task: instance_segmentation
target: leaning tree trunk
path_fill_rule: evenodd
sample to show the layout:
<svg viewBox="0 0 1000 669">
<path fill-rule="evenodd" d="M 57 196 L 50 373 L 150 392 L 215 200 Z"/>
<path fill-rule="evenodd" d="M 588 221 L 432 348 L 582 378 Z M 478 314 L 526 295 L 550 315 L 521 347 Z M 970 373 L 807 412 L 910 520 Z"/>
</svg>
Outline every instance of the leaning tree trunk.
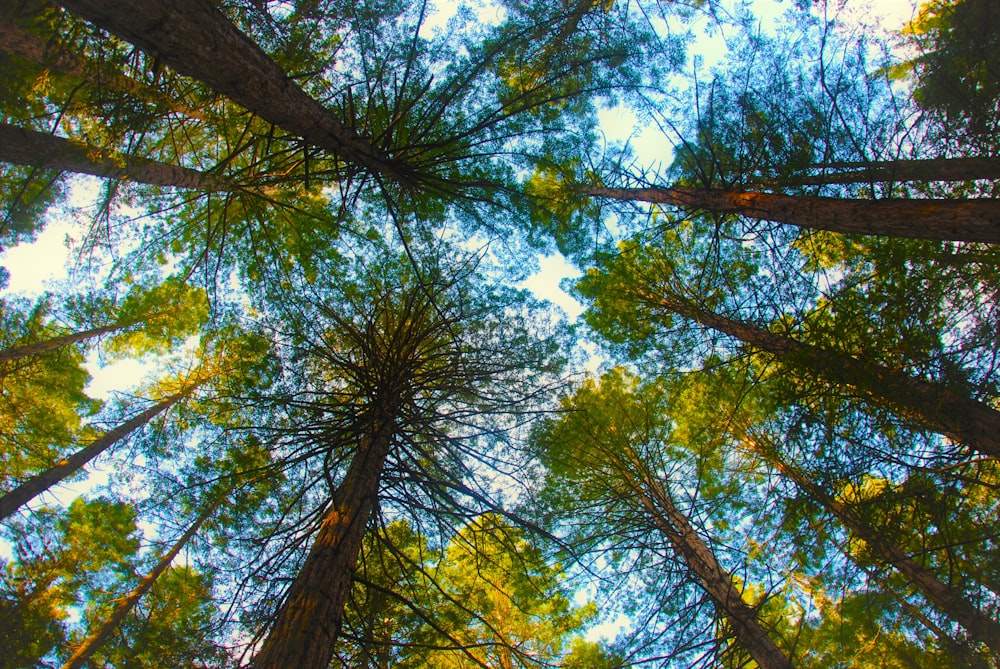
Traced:
<svg viewBox="0 0 1000 669">
<path fill-rule="evenodd" d="M 167 569 L 178 554 L 196 534 L 221 503 L 221 498 L 208 507 L 161 558 L 156 565 L 129 594 L 118 600 L 114 610 L 95 632 L 85 639 L 63 666 L 62 669 L 80 669 L 119 627 L 125 618 L 151 588 L 159 576 Z"/>
<path fill-rule="evenodd" d="M 54 486 L 81 469 L 86 464 L 109 448 L 135 431 L 191 393 L 200 384 L 193 384 L 176 394 L 166 398 L 97 439 L 84 448 L 59 462 L 47 470 L 35 476 L 0 498 L 0 520 L 7 518 L 30 500 Z"/>
<path fill-rule="evenodd" d="M 959 158 L 909 159 L 882 161 L 839 163 L 814 166 L 812 169 L 832 171 L 806 175 L 792 175 L 767 183 L 777 187 L 807 185 L 842 185 L 879 182 L 901 182 L 968 181 L 984 179 L 1000 179 L 1000 158 L 990 157 L 965 157 Z"/>
<path fill-rule="evenodd" d="M 644 298 L 659 304 L 662 308 L 739 339 L 754 348 L 773 354 L 782 362 L 794 368 L 804 369 L 813 375 L 834 384 L 851 387 L 876 403 L 888 406 L 905 418 L 925 428 L 942 434 L 957 442 L 966 444 L 988 457 L 1000 458 L 1000 412 L 944 384 L 913 377 L 870 361 L 832 350 L 804 343 L 743 322 L 727 318 L 682 299 L 649 295 Z"/>
<path fill-rule="evenodd" d="M 91 338 L 119 331 L 135 324 L 136 323 L 116 323 L 56 337 L 22 346 L 11 347 L 0 351 L 0 362 L 15 360 L 87 340 Z"/>
<path fill-rule="evenodd" d="M 670 494 L 659 481 L 645 474 L 642 481 L 635 484 L 639 498 L 660 531 L 666 536 L 674 550 L 696 577 L 717 608 L 722 612 L 732 627 L 738 644 L 748 652 L 761 669 L 793 669 L 793 664 L 786 654 L 775 644 L 758 620 L 755 612 L 747 603 L 734 585 L 732 575 L 720 565 L 711 549 L 693 528 L 685 515 L 676 507 Z"/>
<path fill-rule="evenodd" d="M 0 123 L 0 162 L 88 174 L 96 176 L 133 181 L 162 187 L 199 190 L 208 192 L 236 190 L 234 184 L 223 177 L 175 165 L 124 155 L 97 147 L 72 141 L 53 135 Z"/>
<path fill-rule="evenodd" d="M 354 573 L 369 519 L 376 505 L 381 474 L 394 438 L 396 402 L 383 400 L 375 409 L 368 433 L 362 439 L 359 450 L 353 458 L 344 479 L 333 495 L 333 503 L 324 518 L 305 562 L 294 582 L 267 638 L 253 662 L 254 669 L 328 669 L 343 620 L 344 608 L 353 586 Z"/>
<path fill-rule="evenodd" d="M 303 139 L 311 145 L 330 151 L 347 161 L 375 173 L 403 180 L 407 177 L 390 159 L 303 90 L 255 43 L 241 31 L 209 0 L 60 0 L 63 6 L 154 56 L 180 73 L 198 80 L 264 119 Z"/>
<path fill-rule="evenodd" d="M 964 627 L 975 640 L 984 644 L 1000 657 L 1000 624 L 973 605 L 964 597 L 921 566 L 897 546 L 884 539 L 880 533 L 846 504 L 838 500 L 809 479 L 801 472 L 771 453 L 765 453 L 763 448 L 754 450 L 763 457 L 821 506 L 836 517 L 854 534 L 865 542 L 921 592 L 941 612 Z"/>
<path fill-rule="evenodd" d="M 717 213 L 734 214 L 807 228 L 838 232 L 893 237 L 974 242 L 1000 243 L 1000 201 L 991 199 L 952 200 L 938 199 L 900 199 L 864 200 L 806 196 L 793 196 L 764 192 L 692 188 L 687 187 L 631 189 L 579 185 L 577 192 L 584 195 L 628 201 L 638 201 Z"/>
</svg>

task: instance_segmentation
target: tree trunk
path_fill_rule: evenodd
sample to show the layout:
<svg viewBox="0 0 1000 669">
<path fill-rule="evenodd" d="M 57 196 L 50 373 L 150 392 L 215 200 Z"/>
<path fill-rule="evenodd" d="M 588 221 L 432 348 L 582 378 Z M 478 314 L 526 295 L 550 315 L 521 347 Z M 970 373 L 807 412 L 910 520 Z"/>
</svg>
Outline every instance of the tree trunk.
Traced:
<svg viewBox="0 0 1000 669">
<path fill-rule="evenodd" d="M 772 354 L 793 368 L 797 367 L 831 383 L 851 387 L 876 403 L 888 406 L 905 418 L 925 428 L 942 434 L 957 442 L 965 444 L 992 458 L 1000 458 L 1000 412 L 941 383 L 920 379 L 847 354 L 807 344 L 740 321 L 733 320 L 699 307 L 686 300 L 660 296 L 645 296 L 667 310 L 739 339 L 752 347 Z"/>
<path fill-rule="evenodd" d="M 920 239 L 994 243 L 1000 243 L 1000 201 L 992 199 L 951 200 L 937 199 L 903 199 L 861 200 L 806 196 L 794 196 L 762 192 L 692 188 L 688 187 L 632 189 L 581 186 L 576 191 L 584 195 L 628 201 L 638 201 L 720 213 L 735 214 L 812 229 L 827 230 L 834 232 Z"/>
<path fill-rule="evenodd" d="M 343 481 L 335 492 L 333 502 L 321 524 L 315 541 L 300 572 L 289 590 L 287 597 L 267 638 L 252 665 L 254 669 L 328 669 L 333 654 L 335 642 L 340 632 L 346 602 L 352 589 L 355 569 L 369 519 L 376 505 L 381 474 L 394 437 L 396 403 L 383 401 L 376 409 L 369 431 L 363 438 Z"/>
<path fill-rule="evenodd" d="M 60 0 L 64 7 L 140 48 L 182 74 L 200 81 L 262 118 L 318 147 L 332 152 L 347 161 L 375 173 L 405 181 L 407 177 L 392 161 L 300 88 L 263 50 L 243 33 L 209 0 Z"/>
<path fill-rule="evenodd" d="M 698 535 L 684 514 L 674 505 L 672 497 L 659 481 L 645 474 L 642 482 L 637 484 L 638 494 L 644 506 L 660 531 L 667 537 L 675 551 L 701 583 L 705 591 L 732 626 L 738 644 L 749 653 L 761 669 L 793 669 L 792 661 L 776 645 L 758 621 L 756 614 L 733 584 L 732 576 L 720 565 L 711 549 Z"/>
<path fill-rule="evenodd" d="M 818 166 L 813 169 L 832 169 L 837 171 L 808 175 L 786 177 L 769 184 L 778 187 L 804 185 L 849 184 L 879 182 L 900 182 L 969 181 L 983 179 L 1000 179 L 1000 158 L 990 157 L 967 157 L 842 163 Z"/>
<path fill-rule="evenodd" d="M 836 517 L 854 534 L 866 542 L 878 554 L 919 590 L 941 612 L 964 627 L 972 637 L 1000 656 L 1000 623 L 986 615 L 962 596 L 925 569 L 896 546 L 885 540 L 874 527 L 870 525 L 847 505 L 841 502 L 804 476 L 801 472 L 781 460 L 773 454 L 762 452 L 766 449 L 755 448 L 756 452 L 763 457 L 825 509 Z"/>
<path fill-rule="evenodd" d="M 131 326 L 135 323 L 116 323 L 66 335 L 56 337 L 26 345 L 8 348 L 0 351 L 0 363 L 42 353 L 51 350 L 83 341 L 98 336 L 118 331 Z"/>
<path fill-rule="evenodd" d="M 199 190 L 208 192 L 236 190 L 236 186 L 223 177 L 175 165 L 153 161 L 126 155 L 44 133 L 0 123 L 0 161 L 15 164 L 88 174 L 103 177 L 133 181 L 162 187 Z"/>
<path fill-rule="evenodd" d="M 105 71 L 94 67 L 78 55 L 60 47 L 52 41 L 46 41 L 13 23 L 0 20 L 0 50 L 45 67 L 49 67 L 99 87 L 104 87 L 182 114 L 192 118 L 200 118 L 200 112 L 164 94 L 156 88 L 135 80 L 109 68 Z"/>
<path fill-rule="evenodd" d="M 119 441 L 125 438 L 135 431 L 191 393 L 199 384 L 193 384 L 180 392 L 161 401 L 97 439 L 84 448 L 56 464 L 44 472 L 35 476 L 0 498 L 0 520 L 7 518 L 23 505 L 76 472 L 97 456 Z"/>
<path fill-rule="evenodd" d="M 161 558 L 156 565 L 127 596 L 118 600 L 114 610 L 95 632 L 85 639 L 63 666 L 62 669 L 80 669 L 89 659 L 107 640 L 121 624 L 127 615 L 150 589 L 161 574 L 166 570 L 183 547 L 190 541 L 221 503 L 221 499 L 209 506 Z"/>
</svg>

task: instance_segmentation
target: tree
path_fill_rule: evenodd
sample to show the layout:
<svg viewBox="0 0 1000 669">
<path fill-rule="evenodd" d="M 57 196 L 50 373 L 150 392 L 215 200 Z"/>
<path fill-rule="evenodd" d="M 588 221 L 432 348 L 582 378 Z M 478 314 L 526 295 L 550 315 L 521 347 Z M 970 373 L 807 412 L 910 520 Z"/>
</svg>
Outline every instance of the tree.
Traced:
<svg viewBox="0 0 1000 669">
<path fill-rule="evenodd" d="M 538 436 L 543 457 L 552 472 L 549 483 L 560 505 L 570 501 L 570 510 L 585 505 L 616 523 L 626 523 L 634 527 L 616 528 L 611 540 L 626 541 L 624 533 L 654 531 L 668 543 L 675 557 L 692 574 L 731 629 L 736 643 L 762 667 L 793 667 L 790 657 L 775 643 L 738 586 L 732 573 L 723 567 L 691 518 L 679 507 L 669 481 L 662 478 L 674 465 L 670 460 L 680 455 L 684 445 L 671 443 L 669 418 L 660 407 L 663 397 L 655 386 L 640 386 L 637 380 L 618 369 L 603 375 L 599 384 L 588 380 L 564 403 L 565 417 L 558 421 L 550 421 Z M 584 527 L 583 532 L 599 536 L 605 533 L 600 527 Z"/>
<path fill-rule="evenodd" d="M 987 403 L 968 396 L 960 389 L 941 383 L 914 377 L 871 360 L 866 360 L 835 350 L 802 342 L 792 336 L 717 313 L 703 306 L 705 302 L 677 287 L 671 262 L 664 250 L 632 244 L 624 246 L 621 256 L 609 260 L 603 273 L 594 271 L 581 282 L 581 291 L 597 298 L 591 320 L 600 328 L 618 318 L 617 313 L 639 311 L 654 321 L 663 321 L 674 314 L 737 339 L 753 349 L 769 354 L 786 367 L 851 389 L 874 403 L 887 405 L 904 417 L 927 429 L 936 431 L 992 457 L 1000 456 L 1000 445 L 994 437 L 1000 427 L 1000 414 Z"/>
<path fill-rule="evenodd" d="M 529 408 L 533 390 L 529 382 L 522 393 L 504 385 L 514 378 L 526 379 L 526 370 L 547 367 L 546 342 L 536 340 L 515 317 L 518 298 L 479 292 L 467 283 L 472 265 L 446 278 L 440 266 L 424 277 L 364 276 L 352 287 L 344 277 L 343 302 L 337 306 L 318 304 L 319 315 L 331 324 L 322 340 L 306 339 L 302 346 L 309 359 L 308 374 L 319 374 L 309 420 L 291 430 L 317 435 L 306 442 L 320 455 L 344 462 L 340 481 L 321 505 L 321 519 L 309 551 L 254 662 L 255 667 L 285 666 L 289 663 L 320 667 L 328 666 L 340 630 L 364 536 L 389 468 L 418 481 L 427 476 L 429 487 L 458 484 L 449 480 L 451 474 L 435 461 L 453 458 L 448 449 L 461 447 L 461 437 L 453 444 L 446 428 L 456 419 L 466 432 L 484 415 L 496 420 Z M 383 268 L 399 272 L 405 266 L 396 261 Z"/>
<path fill-rule="evenodd" d="M 29 521 L 10 525 L 7 533 L 15 547 L 15 561 L 5 565 L 3 576 L 3 615 L 0 619 L 0 636 L 4 641 L 3 666 L 13 669 L 37 663 L 65 642 L 67 610 L 87 597 L 100 596 L 100 573 L 126 571 L 130 559 L 138 549 L 135 508 L 104 499 L 88 501 L 78 497 L 66 510 L 44 508 Z"/>
<path fill-rule="evenodd" d="M 86 305 L 85 309 L 102 311 L 115 310 L 115 315 L 110 319 L 103 314 L 96 314 L 97 318 L 108 322 L 81 331 L 55 336 L 39 341 L 8 347 L 0 351 L 0 362 L 19 359 L 113 333 L 112 347 L 121 351 L 137 345 L 139 350 L 162 348 L 196 332 L 207 318 L 208 305 L 205 291 L 188 285 L 174 276 L 161 284 L 145 291 L 140 285 L 133 287 L 119 305 Z"/>
<path fill-rule="evenodd" d="M 159 560 L 153 569 L 140 580 L 137 586 L 124 597 L 119 598 L 113 611 L 105 621 L 77 647 L 64 665 L 64 669 L 77 669 L 83 666 L 120 626 L 128 615 L 137 605 L 140 599 L 148 593 L 162 574 L 170 567 L 171 563 L 217 509 L 224 499 L 220 497 L 207 506 Z"/>
</svg>

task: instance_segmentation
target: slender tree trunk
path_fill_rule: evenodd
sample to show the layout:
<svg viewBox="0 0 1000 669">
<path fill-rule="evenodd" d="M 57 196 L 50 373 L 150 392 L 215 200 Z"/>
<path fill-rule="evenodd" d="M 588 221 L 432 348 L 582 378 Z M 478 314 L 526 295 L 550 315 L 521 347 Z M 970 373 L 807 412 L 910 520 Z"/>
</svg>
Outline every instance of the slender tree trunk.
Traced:
<svg viewBox="0 0 1000 669">
<path fill-rule="evenodd" d="M 842 185 L 875 182 L 898 182 L 969 181 L 983 179 L 1000 179 L 1000 158 L 990 157 L 966 157 L 844 163 L 816 166 L 816 170 L 829 168 L 837 171 L 808 175 L 786 177 L 769 184 L 776 186 L 815 185 L 838 184 Z"/>
<path fill-rule="evenodd" d="M 168 568 L 177 555 L 196 534 L 221 503 L 221 499 L 208 507 L 161 558 L 156 565 L 129 594 L 119 600 L 111 615 L 80 645 L 64 665 L 62 669 L 80 669 L 119 627 L 125 618 L 153 585 L 158 577 Z"/>
<path fill-rule="evenodd" d="M 789 224 L 804 228 L 838 232 L 893 237 L 974 242 L 1000 243 L 1000 200 L 988 199 L 955 200 L 933 199 L 902 199 L 862 200 L 777 194 L 764 192 L 706 189 L 684 187 L 632 189 L 580 186 L 578 192 L 585 195 L 628 201 L 638 201 L 720 213 L 737 214 L 753 218 Z"/>
<path fill-rule="evenodd" d="M 986 615 L 966 599 L 921 566 L 899 548 L 882 537 L 880 533 L 851 508 L 811 481 L 798 470 L 762 448 L 756 448 L 756 452 L 763 457 L 825 509 L 841 521 L 852 533 L 866 542 L 878 554 L 918 589 L 941 612 L 964 627 L 972 637 L 1000 656 L 1000 623 Z"/>
<path fill-rule="evenodd" d="M 363 438 L 343 481 L 335 492 L 333 502 L 323 520 L 314 543 L 261 650 L 253 661 L 253 669 L 327 669 L 333 655 L 335 642 L 340 632 L 346 602 L 352 588 L 354 573 L 369 519 L 377 503 L 379 482 L 386 458 L 391 448 L 395 430 L 394 417 L 397 403 L 383 401 L 375 410 L 370 430 Z"/>
<path fill-rule="evenodd" d="M 739 339 L 754 348 L 773 354 L 782 362 L 804 370 L 831 383 L 851 387 L 876 403 L 887 405 L 905 418 L 925 428 L 945 435 L 954 441 L 966 444 L 988 457 L 1000 458 L 1000 412 L 941 383 L 920 379 L 853 356 L 801 342 L 740 321 L 733 320 L 701 308 L 686 300 L 660 296 L 645 296 L 649 300 L 658 302 L 659 306 L 711 328 Z"/>
<path fill-rule="evenodd" d="M 58 136 L 0 123 L 0 161 L 9 163 L 88 174 L 103 177 L 127 180 L 164 187 L 199 190 L 208 192 L 236 190 L 236 186 L 223 177 L 175 165 L 143 159 L 68 140 Z"/>
<path fill-rule="evenodd" d="M 794 669 L 792 662 L 770 637 L 760 623 L 753 609 L 748 605 L 734 585 L 732 575 L 720 565 L 710 547 L 704 542 L 691 525 L 685 515 L 676 507 L 670 494 L 659 481 L 646 474 L 642 482 L 636 484 L 641 501 L 658 528 L 667 538 L 678 555 L 700 582 L 705 591 L 732 626 L 738 644 L 748 652 L 761 669 Z"/>
<path fill-rule="evenodd" d="M 7 518 L 22 506 L 38 495 L 72 475 L 93 459 L 119 441 L 125 438 L 135 431 L 191 393 L 198 384 L 193 384 L 180 392 L 161 401 L 97 439 L 84 448 L 56 464 L 44 472 L 35 476 L 0 498 L 0 520 Z"/>
<path fill-rule="evenodd" d="M 405 180 L 406 176 L 387 157 L 300 88 L 262 49 L 243 33 L 210 0 L 62 0 L 61 5 L 156 57 L 180 73 L 198 80 L 268 121 L 303 139 L 312 145 L 332 152 L 347 161 L 375 173 Z"/>
<path fill-rule="evenodd" d="M 98 87 L 104 87 L 182 114 L 192 118 L 200 118 L 200 112 L 164 94 L 155 88 L 110 69 L 106 71 L 96 68 L 76 54 L 66 50 L 51 41 L 47 42 L 34 34 L 10 22 L 0 21 L 0 50 L 45 67 L 49 67 L 68 75 L 90 83 Z"/>
<path fill-rule="evenodd" d="M 76 343 L 98 336 L 118 331 L 134 325 L 134 323 L 117 323 L 56 337 L 26 345 L 8 348 L 0 351 L 0 362 L 15 360 Z"/>
</svg>

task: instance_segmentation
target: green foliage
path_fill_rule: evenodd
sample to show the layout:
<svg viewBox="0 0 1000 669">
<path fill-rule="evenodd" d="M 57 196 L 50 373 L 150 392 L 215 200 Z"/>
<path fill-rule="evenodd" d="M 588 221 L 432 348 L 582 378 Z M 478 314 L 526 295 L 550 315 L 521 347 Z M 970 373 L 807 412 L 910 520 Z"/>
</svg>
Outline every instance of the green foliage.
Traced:
<svg viewBox="0 0 1000 669">
<path fill-rule="evenodd" d="M 83 391 L 91 376 L 83 367 L 83 357 L 74 347 L 65 347 L 25 358 L 0 363 L 0 488 L 8 490 L 25 476 L 46 468 L 81 436 L 82 419 L 94 414 L 100 409 L 100 403 L 88 397 Z M 2 323 L 2 348 L 44 336 L 50 305 L 49 301 L 44 299 L 32 306 L 14 301 L 0 303 L 0 319 Z"/>
<path fill-rule="evenodd" d="M 613 666 L 598 645 L 585 642 L 577 635 L 595 613 L 593 605 L 573 606 L 564 584 L 565 575 L 559 565 L 550 564 L 525 535 L 497 515 L 485 515 L 462 527 L 441 552 L 434 551 L 406 522 L 396 521 L 368 539 L 351 603 L 346 634 L 351 640 L 338 657 L 343 666 L 396 667 L 412 668 L 490 666 L 531 668 L 545 666 L 592 667 Z"/>
<path fill-rule="evenodd" d="M 88 501 L 78 497 L 66 510 L 42 508 L 27 521 L 17 520 L 4 532 L 15 547 L 14 560 L 4 565 L 0 590 L 2 613 L 0 617 L 0 639 L 5 649 L 0 666 L 15 669 L 37 663 L 51 653 L 61 651 L 66 641 L 70 615 L 74 609 L 107 597 L 107 587 L 130 570 L 132 558 L 140 547 L 136 533 L 136 512 L 130 505 L 99 499 Z"/>
<path fill-rule="evenodd" d="M 211 578 L 187 566 L 171 567 L 158 578 L 149 593 L 120 626 L 117 637 L 97 652 L 91 661 L 94 666 L 104 666 L 119 669 L 168 669 L 181 666 L 220 666 L 225 660 L 224 650 L 210 643 L 212 622 L 216 612 L 212 594 Z"/>
<path fill-rule="evenodd" d="M 995 146 L 1000 88 L 1000 16 L 996 5 L 988 0 L 932 0 L 921 6 L 919 15 L 904 32 L 920 50 L 918 56 L 896 67 L 896 75 L 912 71 L 916 79 L 913 95 L 920 107 L 933 113 L 946 125 L 964 137 L 967 142 L 975 142 L 987 150 Z"/>
</svg>

